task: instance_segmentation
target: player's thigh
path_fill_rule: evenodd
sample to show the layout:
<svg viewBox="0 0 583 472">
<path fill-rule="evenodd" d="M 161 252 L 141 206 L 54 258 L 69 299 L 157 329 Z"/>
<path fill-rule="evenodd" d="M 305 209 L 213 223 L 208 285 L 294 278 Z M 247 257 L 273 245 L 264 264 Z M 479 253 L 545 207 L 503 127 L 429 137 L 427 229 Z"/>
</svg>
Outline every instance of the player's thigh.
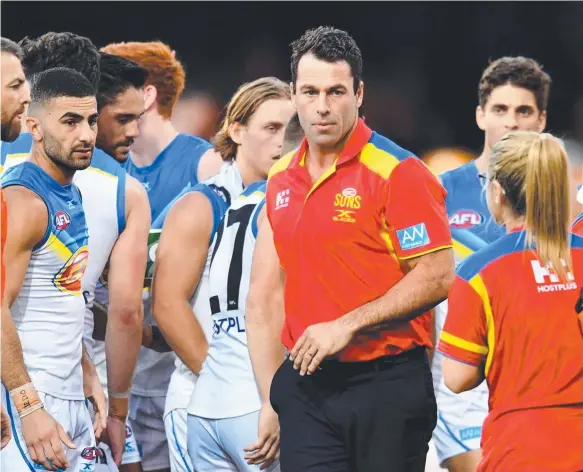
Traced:
<svg viewBox="0 0 583 472">
<path fill-rule="evenodd" d="M 141 469 L 140 462 L 141 464 L 141 457 L 139 452 L 137 443 L 135 435 L 133 429 L 131 425 L 131 421 L 128 419 L 126 422 L 126 436 L 125 443 L 124 452 L 122 456 L 122 466 L 129 466 L 126 468 L 120 467 L 120 472 L 132 472 L 132 469 L 139 472 Z M 139 464 L 133 467 L 129 467 L 134 464 Z"/>
<path fill-rule="evenodd" d="M 221 419 L 216 422 L 220 442 L 228 455 L 238 468 L 239 472 L 256 472 L 260 470 L 258 465 L 248 465 L 245 457 L 245 453 L 244 449 L 257 441 L 258 428 L 259 410 L 245 415 L 232 418 Z M 266 469 L 269 472 L 280 472 L 279 460 Z"/>
<path fill-rule="evenodd" d="M 238 472 L 236 464 L 230 459 L 225 451 L 219 443 L 219 439 L 217 434 L 216 421 L 198 417 L 191 415 L 187 415 L 187 431 L 188 452 L 193 468 L 197 472 Z"/>
<path fill-rule="evenodd" d="M 438 408 L 438 419 L 436 427 L 433 433 L 433 439 L 440 464 L 451 472 L 466 471 L 464 470 L 475 471 L 481 456 L 480 448 L 483 423 L 488 414 L 487 399 L 487 393 L 476 391 L 465 392 L 462 396 L 443 390 L 437 392 Z"/>
<path fill-rule="evenodd" d="M 170 464 L 172 472 L 193 472 L 193 467 L 188 453 L 187 432 L 187 413 L 186 409 L 175 409 L 167 413 L 164 419 L 170 459 Z"/>
<path fill-rule="evenodd" d="M 169 470 L 170 466 L 168 447 L 163 418 L 165 397 L 146 397 L 133 395 L 130 405 L 130 420 L 135 437 L 142 462 L 142 468 L 144 472 L 153 472 L 163 470 Z"/>
<path fill-rule="evenodd" d="M 98 457 L 92 419 L 86 401 L 66 401 L 68 413 L 61 412 L 55 419 L 62 424 L 60 417 L 65 422 L 67 417 L 73 426 L 73 434 L 69 436 L 77 447 L 74 451 L 78 454 L 69 459 L 70 465 L 68 469 L 78 471 L 94 471 Z"/>
</svg>

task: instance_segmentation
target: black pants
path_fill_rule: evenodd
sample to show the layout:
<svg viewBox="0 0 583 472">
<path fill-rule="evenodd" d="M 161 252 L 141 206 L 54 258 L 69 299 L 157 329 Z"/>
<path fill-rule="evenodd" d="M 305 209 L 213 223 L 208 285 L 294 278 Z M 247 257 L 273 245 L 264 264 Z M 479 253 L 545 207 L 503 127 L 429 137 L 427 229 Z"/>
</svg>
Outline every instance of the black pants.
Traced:
<svg viewBox="0 0 583 472">
<path fill-rule="evenodd" d="M 436 406 L 431 374 L 425 349 L 417 348 L 397 356 L 389 356 L 372 361 L 354 363 L 326 362 L 314 375 L 301 377 L 291 361 L 286 360 L 275 374 L 271 388 L 271 403 L 278 414 L 281 428 L 281 472 L 424 472 L 429 439 L 436 424 Z"/>
</svg>

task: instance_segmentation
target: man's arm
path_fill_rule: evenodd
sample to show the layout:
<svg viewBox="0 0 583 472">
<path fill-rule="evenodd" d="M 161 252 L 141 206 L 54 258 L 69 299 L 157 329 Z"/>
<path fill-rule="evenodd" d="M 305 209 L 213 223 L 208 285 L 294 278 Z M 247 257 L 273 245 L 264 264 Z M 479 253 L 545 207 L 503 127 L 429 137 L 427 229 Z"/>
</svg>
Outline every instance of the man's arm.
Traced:
<svg viewBox="0 0 583 472">
<path fill-rule="evenodd" d="M 166 218 L 157 249 L 154 270 L 152 312 L 164 336 L 173 350 L 193 373 L 199 373 L 207 353 L 208 345 L 204 332 L 191 307 L 190 300 L 195 291 L 201 277 L 207 257 L 213 222 L 213 216 L 211 204 L 205 195 L 199 192 L 190 192 L 176 202 Z"/>
<path fill-rule="evenodd" d="M 340 322 L 346 325 L 350 331 L 355 334 L 363 330 L 408 321 L 428 311 L 447 298 L 448 291 L 455 277 L 455 269 L 453 253 L 453 249 L 448 248 L 408 260 L 404 261 L 406 275 L 382 296 L 366 304 L 359 307 L 340 318 Z"/>
<path fill-rule="evenodd" d="M 1 346 L 2 382 L 10 394 L 21 420 L 22 433 L 29 453 L 33 462 L 40 464 L 47 470 L 66 469 L 69 464 L 61 443 L 72 449 L 77 448 L 60 425 L 45 411 L 37 391 L 31 382 L 24 362 L 21 343 L 14 323 L 11 316 L 10 309 L 21 289 L 34 247 L 44 236 L 48 223 L 48 212 L 45 203 L 35 193 L 21 186 L 12 186 L 3 190 L 8 212 L 7 224 L 9 229 L 3 253 L 6 271 L 11 276 L 6 278 L 4 297 L 2 301 L 1 326 L 2 341 Z"/>
<path fill-rule="evenodd" d="M 473 389 L 482 383 L 485 378 L 484 373 L 484 365 L 471 365 L 442 355 L 442 367 L 444 382 L 447 388 L 458 394 Z"/>
<path fill-rule="evenodd" d="M 215 175 L 218 173 L 224 161 L 221 156 L 217 151 L 213 149 L 208 149 L 201 157 L 198 166 L 197 173 L 198 181 L 202 182 Z"/>
<path fill-rule="evenodd" d="M 108 278 L 109 300 L 105 341 L 107 366 L 108 390 L 113 396 L 127 394 L 130 390 L 141 344 L 143 313 L 142 291 L 147 257 L 147 243 L 151 220 L 147 194 L 142 185 L 128 175 L 126 187 L 126 226 L 116 242 L 110 257 Z"/>
<path fill-rule="evenodd" d="M 11 317 L 10 308 L 19 294 L 30 260 L 34 246 L 43 238 L 48 224 L 48 214 L 46 206 L 40 197 L 24 187 L 18 186 L 12 186 L 3 190 L 8 211 L 7 225 L 10 229 L 3 252 L 6 271 L 10 276 L 5 279 L 5 291 L 2 303 L 1 325 L 2 341 L 1 346 L 2 382 L 8 391 L 29 383 L 30 379 L 24 363 L 22 348 L 15 325 Z M 24 219 L 21 215 L 28 215 Z"/>
<path fill-rule="evenodd" d="M 284 292 L 285 274 L 280 266 L 280 262 L 274 245 L 272 228 L 268 219 L 262 214 L 266 211 L 264 207 L 258 221 L 258 235 L 254 250 L 249 291 L 246 303 L 246 328 L 248 344 L 251 360 L 261 397 L 264 404 L 269 404 L 269 394 L 273 376 L 284 360 L 285 352 L 284 347 L 280 340 L 280 335 L 284 319 Z"/>
</svg>

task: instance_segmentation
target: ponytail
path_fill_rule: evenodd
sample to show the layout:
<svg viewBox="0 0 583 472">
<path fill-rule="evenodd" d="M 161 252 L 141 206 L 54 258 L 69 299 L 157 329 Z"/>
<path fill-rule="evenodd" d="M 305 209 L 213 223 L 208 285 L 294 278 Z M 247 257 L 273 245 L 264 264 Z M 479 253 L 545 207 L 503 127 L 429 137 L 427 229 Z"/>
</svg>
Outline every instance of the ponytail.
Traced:
<svg viewBox="0 0 583 472">
<path fill-rule="evenodd" d="M 553 270 L 564 282 L 568 273 L 572 273 L 572 264 L 570 248 L 570 224 L 569 175 L 567 154 L 560 140 L 547 133 L 518 131 L 507 134 L 493 147 L 489 171 L 502 187 L 515 214 L 525 217 L 526 245 L 536 247 L 537 254 L 542 263 Z"/>
<path fill-rule="evenodd" d="M 531 145 L 527 156 L 525 181 L 526 207 L 525 223 L 527 244 L 535 243 L 538 255 L 543 263 L 554 270 L 561 279 L 565 282 L 568 272 L 572 272 L 569 225 L 570 221 L 568 159 L 564 148 L 559 140 L 548 134 L 541 134 Z"/>
</svg>

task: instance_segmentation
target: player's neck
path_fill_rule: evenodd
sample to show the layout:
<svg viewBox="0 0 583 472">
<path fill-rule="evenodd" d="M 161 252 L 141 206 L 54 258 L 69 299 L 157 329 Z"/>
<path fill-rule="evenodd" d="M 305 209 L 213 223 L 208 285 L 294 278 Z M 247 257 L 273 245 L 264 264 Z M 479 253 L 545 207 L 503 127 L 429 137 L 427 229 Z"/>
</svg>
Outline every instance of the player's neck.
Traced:
<svg viewBox="0 0 583 472">
<path fill-rule="evenodd" d="M 482 153 L 475 161 L 474 161 L 479 173 L 484 174 L 487 172 L 489 161 L 490 149 L 486 144 Z"/>
<path fill-rule="evenodd" d="M 244 188 L 246 188 L 250 185 L 256 182 L 261 180 L 265 180 L 266 177 L 261 175 L 243 158 L 238 155 L 235 161 L 236 166 L 242 181 Z"/>
<path fill-rule="evenodd" d="M 516 216 L 513 212 L 509 211 L 507 215 L 504 218 L 506 233 L 510 233 L 511 231 L 524 226 L 525 220 L 525 216 Z"/>
<path fill-rule="evenodd" d="M 29 160 L 37 165 L 61 185 L 66 185 L 71 184 L 76 171 L 57 164 L 41 150 L 33 146 L 30 153 Z"/>
<path fill-rule="evenodd" d="M 157 114 L 153 114 L 147 117 L 148 121 L 145 125 L 142 134 L 138 139 L 140 140 L 140 145 L 138 149 L 132 149 L 131 154 L 131 161 L 138 167 L 145 167 L 151 165 L 159 154 L 175 139 L 178 133 L 170 121 Z"/>
</svg>

